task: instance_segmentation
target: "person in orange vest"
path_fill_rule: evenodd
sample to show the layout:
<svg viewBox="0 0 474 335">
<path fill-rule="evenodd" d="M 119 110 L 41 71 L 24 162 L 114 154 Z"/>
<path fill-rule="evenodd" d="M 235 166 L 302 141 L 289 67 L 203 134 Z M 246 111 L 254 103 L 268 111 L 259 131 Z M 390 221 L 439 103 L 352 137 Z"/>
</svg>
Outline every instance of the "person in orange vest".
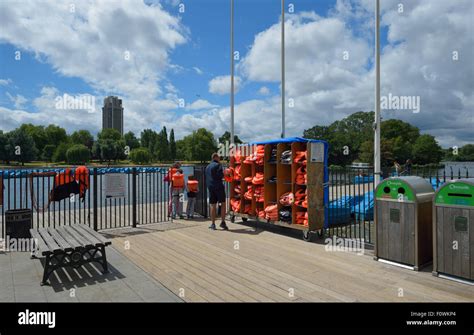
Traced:
<svg viewBox="0 0 474 335">
<path fill-rule="evenodd" d="M 177 215 L 181 219 L 183 219 L 183 206 L 184 186 L 185 188 L 183 169 L 179 169 L 171 176 L 172 198 L 172 218 L 175 219 Z"/>
<path fill-rule="evenodd" d="M 195 176 L 188 176 L 187 189 L 187 197 L 188 197 L 187 201 L 186 214 L 188 219 L 193 219 L 194 215 L 194 209 L 196 201 L 196 197 L 199 190 L 199 188 L 198 181 L 193 177 Z"/>
<path fill-rule="evenodd" d="M 172 183 L 172 175 L 176 173 L 178 169 L 182 168 L 181 167 L 181 165 L 179 162 L 175 162 L 169 169 L 165 177 L 164 176 L 164 181 L 169 183 L 169 189 L 168 196 L 169 194 L 168 213 L 168 217 L 172 217 L 172 207 L 173 201 L 172 190 L 173 192 Z"/>
</svg>

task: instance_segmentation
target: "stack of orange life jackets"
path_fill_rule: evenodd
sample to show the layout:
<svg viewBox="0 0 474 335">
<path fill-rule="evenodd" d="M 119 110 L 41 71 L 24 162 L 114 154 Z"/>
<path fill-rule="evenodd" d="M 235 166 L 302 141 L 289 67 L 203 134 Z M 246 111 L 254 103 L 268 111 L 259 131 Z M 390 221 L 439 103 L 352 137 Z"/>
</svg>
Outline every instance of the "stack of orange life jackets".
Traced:
<svg viewBox="0 0 474 335">
<path fill-rule="evenodd" d="M 247 187 L 247 191 L 244 194 L 244 198 L 247 200 L 252 200 L 252 198 L 254 194 L 253 186 L 252 185 L 248 185 Z"/>
<path fill-rule="evenodd" d="M 264 145 L 257 145 L 257 146 L 252 154 L 247 157 L 246 158 L 244 161 L 245 164 L 251 164 L 254 162 L 258 165 L 263 165 L 264 159 L 265 148 Z"/>
<path fill-rule="evenodd" d="M 301 165 L 296 171 L 296 174 L 295 183 L 301 185 L 306 185 L 307 183 L 307 178 L 306 167 L 305 165 Z"/>
<path fill-rule="evenodd" d="M 264 219 L 265 219 L 266 214 L 265 211 L 266 210 L 260 209 L 257 208 L 256 211 L 258 213 L 256 213 L 259 218 Z"/>
<path fill-rule="evenodd" d="M 307 208 L 307 193 L 305 188 L 299 188 L 295 193 L 295 204 L 298 206 L 305 208 Z"/>
<path fill-rule="evenodd" d="M 240 175 L 241 165 L 237 165 L 234 170 L 234 178 L 236 181 L 241 179 L 241 173 Z"/>
<path fill-rule="evenodd" d="M 308 226 L 308 212 L 306 211 L 297 211 L 296 214 L 296 224 L 305 225 L 303 226 Z"/>
<path fill-rule="evenodd" d="M 241 201 L 237 199 L 232 199 L 230 200 L 232 209 L 234 212 L 239 212 L 240 208 Z"/>
<path fill-rule="evenodd" d="M 257 172 L 254 177 L 253 176 L 252 183 L 255 185 L 263 185 L 264 183 L 264 174 L 261 172 Z"/>
<path fill-rule="evenodd" d="M 262 186 L 256 186 L 254 190 L 254 195 L 256 199 L 257 202 L 264 202 L 264 187 Z"/>
<path fill-rule="evenodd" d="M 278 205 L 274 204 L 276 205 L 269 205 L 265 208 L 264 213 L 265 211 L 265 218 L 268 220 L 273 221 L 277 221 L 278 219 Z"/>
<path fill-rule="evenodd" d="M 302 164 L 306 165 L 307 161 L 307 151 L 296 151 L 296 153 L 294 159 L 293 158 L 294 163 L 302 163 Z"/>
<path fill-rule="evenodd" d="M 251 204 L 245 204 L 244 209 L 244 213 L 247 214 L 251 214 Z"/>
</svg>

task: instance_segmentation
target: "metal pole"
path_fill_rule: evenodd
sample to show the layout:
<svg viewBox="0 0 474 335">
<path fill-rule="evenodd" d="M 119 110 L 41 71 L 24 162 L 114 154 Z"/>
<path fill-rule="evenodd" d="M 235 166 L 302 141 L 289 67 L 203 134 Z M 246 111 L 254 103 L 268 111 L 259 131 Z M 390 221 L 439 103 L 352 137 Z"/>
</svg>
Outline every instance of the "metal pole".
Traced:
<svg viewBox="0 0 474 335">
<path fill-rule="evenodd" d="M 374 0 L 376 1 L 375 16 L 375 23 L 376 21 L 375 30 L 375 122 L 374 129 L 375 127 L 374 136 L 374 167 L 375 177 L 374 179 L 376 187 L 379 183 L 381 178 L 381 159 L 380 140 L 381 136 L 380 131 L 380 125 L 381 121 L 380 112 L 380 37 L 379 30 L 380 22 L 379 13 L 380 7 L 379 0 Z"/>
<path fill-rule="evenodd" d="M 98 229 L 98 175 L 97 177 L 98 170 L 97 168 L 93 168 L 93 186 L 94 184 L 93 193 L 93 228 L 96 232 Z M 90 227 L 90 222 L 89 225 Z"/>
<path fill-rule="evenodd" d="M 231 5 L 230 3 L 231 9 L 230 31 L 231 37 L 230 35 L 231 45 L 231 94 L 230 98 L 231 112 L 231 122 L 230 143 L 234 145 L 234 0 L 231 0 Z"/>
<path fill-rule="evenodd" d="M 285 23 L 284 25 L 285 19 L 284 15 L 285 11 L 285 1 L 283 0 L 281 2 L 281 103 L 282 107 L 281 134 L 281 138 L 285 138 Z"/>
</svg>

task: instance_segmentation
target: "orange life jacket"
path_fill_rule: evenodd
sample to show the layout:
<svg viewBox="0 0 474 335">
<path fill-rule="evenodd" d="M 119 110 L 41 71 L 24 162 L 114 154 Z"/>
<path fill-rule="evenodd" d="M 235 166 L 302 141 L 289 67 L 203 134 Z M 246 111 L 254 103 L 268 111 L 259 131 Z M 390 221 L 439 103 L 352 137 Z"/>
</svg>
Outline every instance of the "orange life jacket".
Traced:
<svg viewBox="0 0 474 335">
<path fill-rule="evenodd" d="M 224 170 L 224 178 L 226 182 L 232 182 L 234 179 L 234 169 L 231 167 L 230 167 Z"/>
<path fill-rule="evenodd" d="M 172 182 L 173 188 L 178 189 L 184 188 L 184 174 L 182 174 L 178 172 L 177 172 L 172 175 Z"/>
<path fill-rule="evenodd" d="M 173 167 L 168 170 L 168 174 L 166 178 L 165 177 L 165 181 L 170 182 L 172 182 L 173 175 L 178 171 L 178 169 Z"/>
<path fill-rule="evenodd" d="M 240 211 L 240 207 L 241 201 L 237 199 L 231 199 L 231 205 L 232 209 L 234 212 L 238 212 Z"/>
<path fill-rule="evenodd" d="M 80 190 L 79 183 L 75 179 L 72 173 L 71 169 L 67 168 L 62 172 L 58 173 L 55 177 L 53 186 L 50 197 L 51 201 L 60 201 L 67 198 L 72 194 L 79 194 Z"/>
<path fill-rule="evenodd" d="M 85 166 L 80 166 L 76 168 L 74 176 L 76 181 L 79 185 L 79 192 L 80 198 L 84 199 L 87 189 L 89 189 L 89 171 L 87 167 Z"/>
<path fill-rule="evenodd" d="M 264 182 L 264 174 L 259 172 L 258 171 L 252 181 L 254 183 L 252 184 L 258 185 L 262 185 Z"/>
<path fill-rule="evenodd" d="M 188 180 L 188 184 L 187 182 L 188 188 L 188 192 L 198 192 L 198 181 L 196 180 Z"/>
</svg>

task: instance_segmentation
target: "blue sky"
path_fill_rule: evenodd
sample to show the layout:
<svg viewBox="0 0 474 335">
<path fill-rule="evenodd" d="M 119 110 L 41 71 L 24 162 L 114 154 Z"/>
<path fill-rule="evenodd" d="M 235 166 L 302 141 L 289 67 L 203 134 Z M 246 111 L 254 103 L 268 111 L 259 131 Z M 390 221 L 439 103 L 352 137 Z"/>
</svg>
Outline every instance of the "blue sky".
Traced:
<svg viewBox="0 0 474 335">
<path fill-rule="evenodd" d="M 70 12 L 70 1 L 53 1 L 5 0 L 0 5 L 0 19 L 5 27 L 0 34 L 0 129 L 8 131 L 25 122 L 40 124 L 56 123 L 70 131 L 84 128 L 96 133 L 101 127 L 100 106 L 105 95 L 119 95 L 125 102 L 125 129 L 138 133 L 145 128 L 175 128 L 178 138 L 200 127 L 206 127 L 218 136 L 229 128 L 229 111 L 228 76 L 230 72 L 229 0 L 181 0 L 127 1 L 111 0 L 104 3 L 91 0 L 77 2 L 74 13 Z M 383 110 L 383 118 L 399 118 L 415 124 L 424 132 L 434 134 L 443 146 L 472 142 L 473 74 L 472 56 L 473 30 L 472 25 L 473 3 L 468 0 L 456 0 L 449 2 L 420 0 L 406 1 L 382 0 L 382 95 L 420 96 L 422 104 L 421 113 L 415 114 L 409 110 Z M 373 0 L 286 0 L 287 54 L 287 98 L 294 101 L 294 108 L 288 108 L 287 136 L 300 136 L 303 130 L 317 124 L 327 124 L 360 110 L 373 110 Z M 280 0 L 235 0 L 235 50 L 241 54 L 236 64 L 237 88 L 236 97 L 236 131 L 244 140 L 267 139 L 278 136 L 280 119 L 279 24 L 281 5 Z M 54 99 L 65 94 L 75 97 L 88 94 L 96 98 L 95 111 L 54 109 Z M 455 63 L 449 59 L 454 49 L 462 55 Z M 131 54 L 131 60 L 125 62 L 122 57 L 125 50 Z M 21 51 L 21 60 L 15 60 L 16 51 Z M 177 104 L 182 98 L 185 102 L 184 109 Z M 180 3 L 185 5 L 185 13 L 180 13 Z M 350 55 L 350 59 L 342 59 L 344 51 Z M 433 25 L 432 17 L 437 17 L 437 26 Z M 399 3 L 405 5 L 400 13 Z"/>
</svg>

